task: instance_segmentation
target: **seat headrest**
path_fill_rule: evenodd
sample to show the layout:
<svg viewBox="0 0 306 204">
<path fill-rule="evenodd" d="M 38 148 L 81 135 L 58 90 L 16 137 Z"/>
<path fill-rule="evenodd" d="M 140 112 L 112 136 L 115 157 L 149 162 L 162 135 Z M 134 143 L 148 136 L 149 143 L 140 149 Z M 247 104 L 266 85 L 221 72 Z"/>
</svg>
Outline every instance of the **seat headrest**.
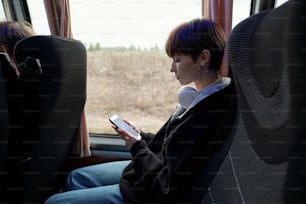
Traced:
<svg viewBox="0 0 306 204">
<path fill-rule="evenodd" d="M 306 65 L 305 59 L 306 53 L 306 8 L 306 4 L 304 0 L 292 0 L 278 8 L 260 13 L 250 17 L 239 24 L 234 28 L 229 40 L 228 46 L 229 60 L 237 86 L 238 93 L 240 94 L 239 102 L 241 111 L 249 137 L 256 152 L 265 162 L 277 163 L 282 161 L 294 151 L 294 147 L 304 134 L 306 118 L 305 106 L 306 85 L 305 87 Z"/>
</svg>

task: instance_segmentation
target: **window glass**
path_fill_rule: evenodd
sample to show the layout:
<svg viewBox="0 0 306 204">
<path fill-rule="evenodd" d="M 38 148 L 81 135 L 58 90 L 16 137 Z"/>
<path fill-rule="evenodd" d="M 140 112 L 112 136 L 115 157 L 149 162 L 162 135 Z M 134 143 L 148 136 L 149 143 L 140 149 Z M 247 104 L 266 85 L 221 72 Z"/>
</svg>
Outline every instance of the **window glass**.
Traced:
<svg viewBox="0 0 306 204">
<path fill-rule="evenodd" d="M 251 0 L 234 0 L 233 3 L 233 18 L 232 27 L 233 27 L 246 18 L 249 17 L 250 14 Z M 288 1 L 289 0 L 276 0 L 275 3 L 275 7 L 278 7 Z"/>
<path fill-rule="evenodd" d="M 251 4 L 251 0 L 234 0 L 233 3 L 233 16 L 232 27 L 233 27 L 243 20 L 250 16 L 250 12 Z"/>
<path fill-rule="evenodd" d="M 87 121 L 90 133 L 115 133 L 108 119 L 111 115 L 116 114 L 128 120 L 145 131 L 156 132 L 168 118 L 175 108 L 177 100 L 176 93 L 179 87 L 177 80 L 170 71 L 171 60 L 166 55 L 164 51 L 164 44 L 169 33 L 176 25 L 184 21 L 201 16 L 201 1 L 197 0 L 126 0 L 70 0 L 72 30 L 74 38 L 82 41 L 87 46 L 88 64 L 87 97 L 86 105 Z"/>
<path fill-rule="evenodd" d="M 29 0 L 27 1 L 30 13 L 32 24 L 33 27 L 36 33 L 42 35 L 49 35 L 50 33 L 48 24 L 47 17 L 45 12 L 44 1 L 40 0 Z"/>
<path fill-rule="evenodd" d="M 0 5 L 0 21 L 2 21 L 6 20 L 5 13 L 4 14 L 3 4 L 1 0 Z"/>
<path fill-rule="evenodd" d="M 275 7 L 278 7 L 283 4 L 287 2 L 289 0 L 276 0 Z"/>
</svg>

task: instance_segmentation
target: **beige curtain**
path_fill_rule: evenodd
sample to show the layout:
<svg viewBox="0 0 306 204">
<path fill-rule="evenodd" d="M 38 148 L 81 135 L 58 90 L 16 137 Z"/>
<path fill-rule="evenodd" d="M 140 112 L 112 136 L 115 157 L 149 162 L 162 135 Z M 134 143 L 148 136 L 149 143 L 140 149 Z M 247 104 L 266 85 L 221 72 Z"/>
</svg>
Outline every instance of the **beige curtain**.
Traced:
<svg viewBox="0 0 306 204">
<path fill-rule="evenodd" d="M 232 16 L 233 0 L 202 0 L 202 17 L 210 19 L 222 26 L 228 39 L 232 29 Z M 228 74 L 228 64 L 227 53 L 225 52 L 221 69 L 220 74 L 222 76 L 227 76 Z"/>
<path fill-rule="evenodd" d="M 52 35 L 57 35 L 72 38 L 71 26 L 70 22 L 70 13 L 69 0 L 44 0 L 44 3 L 48 20 L 50 31 Z M 75 142 L 75 146 L 73 152 L 81 157 L 90 156 L 91 152 L 90 151 L 90 146 L 89 137 L 86 120 L 86 110 L 85 107 L 81 116 L 80 123 L 80 131 L 78 136 Z"/>
</svg>

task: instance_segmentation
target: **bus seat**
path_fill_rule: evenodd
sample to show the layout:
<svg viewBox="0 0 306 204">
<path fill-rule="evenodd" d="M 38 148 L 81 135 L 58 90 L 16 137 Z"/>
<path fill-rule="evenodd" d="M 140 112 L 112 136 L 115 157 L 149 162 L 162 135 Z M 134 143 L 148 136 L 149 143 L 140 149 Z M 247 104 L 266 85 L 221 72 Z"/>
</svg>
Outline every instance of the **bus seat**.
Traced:
<svg viewBox="0 0 306 204">
<path fill-rule="evenodd" d="M 8 63 L 6 55 L 4 53 L 0 53 L 0 93 L 1 97 L 0 102 L 0 189 L 1 195 L 3 195 L 4 189 L 4 180 L 7 174 L 5 167 L 5 164 L 7 152 L 7 144 L 9 131 L 8 126 L 9 128 L 9 117 L 7 109 L 8 109 L 7 105 L 6 92 L 6 88 L 5 84 L 6 80 L 4 76 L 4 72 L 3 72 L 6 67 L 7 62 Z"/>
<path fill-rule="evenodd" d="M 306 0 L 291 0 L 279 7 L 251 16 L 240 23 L 234 28 L 229 38 L 228 47 L 229 62 L 236 83 L 238 98 L 238 124 L 232 145 L 227 155 L 202 202 L 205 203 L 306 203 L 306 157 L 305 153 L 306 147 L 306 113 L 305 109 L 306 99 L 306 58 Z"/>
<path fill-rule="evenodd" d="M 186 194 L 185 200 L 181 201 L 181 203 L 200 204 L 202 200 L 204 195 L 211 184 L 227 154 L 231 146 L 233 139 L 236 127 L 237 117 L 237 97 L 235 85 L 233 82 L 228 86 L 229 90 L 225 97 L 230 101 L 227 107 L 226 113 L 222 119 L 219 123 L 214 134 L 220 135 L 220 137 L 213 137 L 216 138 L 223 138 L 218 141 L 214 141 L 219 145 L 212 154 L 213 156 L 207 160 L 207 163 L 201 167 L 200 173 L 196 177 L 194 181 L 191 189 Z M 231 77 L 231 70 L 229 70 L 229 74 Z"/>
<path fill-rule="evenodd" d="M 56 191 L 59 183 L 55 182 L 67 174 L 64 169 L 67 159 L 71 155 L 73 142 L 78 131 L 82 112 L 84 108 L 86 97 L 86 50 L 82 43 L 78 41 L 58 36 L 38 36 L 27 37 L 17 43 L 14 50 L 14 54 L 17 64 L 25 69 L 26 74 L 21 73 L 20 80 L 19 115 L 13 115 L 20 118 L 22 125 L 18 130 L 9 135 L 10 173 L 8 184 L 8 191 L 14 198 L 19 192 L 22 202 L 41 202 Z M 38 60 L 40 71 L 27 69 L 25 61 L 29 58 Z M 9 112 L 10 110 L 15 107 L 10 107 Z M 19 155 L 15 155 L 17 151 Z"/>
</svg>

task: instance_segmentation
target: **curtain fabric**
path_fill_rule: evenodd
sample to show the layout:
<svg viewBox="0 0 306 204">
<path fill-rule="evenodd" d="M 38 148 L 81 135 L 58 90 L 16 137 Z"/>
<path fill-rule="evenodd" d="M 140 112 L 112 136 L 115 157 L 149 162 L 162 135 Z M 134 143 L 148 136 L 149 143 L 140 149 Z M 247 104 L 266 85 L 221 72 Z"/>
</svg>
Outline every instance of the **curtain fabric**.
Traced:
<svg viewBox="0 0 306 204">
<path fill-rule="evenodd" d="M 50 31 L 52 35 L 56 35 L 65 37 L 72 38 L 70 15 L 70 11 L 69 0 L 44 0 L 44 3 L 48 21 Z M 80 123 L 80 129 L 79 134 L 76 138 L 75 144 L 73 150 L 73 154 L 77 154 L 81 157 L 89 156 L 91 155 L 90 148 L 89 136 L 88 131 L 86 119 L 86 110 L 85 107 L 81 116 Z"/>
<path fill-rule="evenodd" d="M 202 0 L 202 16 L 205 18 L 210 19 L 219 24 L 224 29 L 227 39 L 228 39 L 232 29 L 232 16 L 233 0 Z M 225 52 L 222 65 L 220 72 L 221 77 L 222 76 L 228 76 L 228 63 L 227 54 L 227 50 L 226 48 Z"/>
<path fill-rule="evenodd" d="M 51 34 L 54 35 L 64 36 L 65 37 L 72 38 L 71 28 L 70 19 L 69 0 L 44 0 L 44 3 L 46 11 L 48 21 Z"/>
</svg>

